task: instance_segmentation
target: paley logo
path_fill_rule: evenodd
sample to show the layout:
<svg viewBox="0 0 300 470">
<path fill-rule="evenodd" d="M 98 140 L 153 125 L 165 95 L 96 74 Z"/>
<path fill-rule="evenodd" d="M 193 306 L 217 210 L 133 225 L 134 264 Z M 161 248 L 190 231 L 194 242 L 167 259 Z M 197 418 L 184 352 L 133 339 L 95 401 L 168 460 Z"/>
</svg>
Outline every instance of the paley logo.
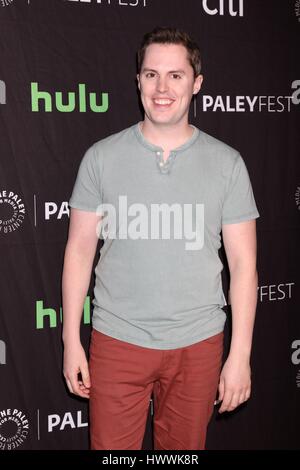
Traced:
<svg viewBox="0 0 300 470">
<path fill-rule="evenodd" d="M 8 6 L 12 4 L 14 0 L 0 0 L 0 5 L 3 7 Z M 26 0 L 26 3 L 29 5 L 30 4 L 30 0 Z"/>
<path fill-rule="evenodd" d="M 44 214 L 45 220 L 50 220 L 51 218 L 62 219 L 63 215 L 69 217 L 69 210 L 68 201 L 64 201 L 60 203 L 58 203 L 51 201 L 52 202 L 48 201 L 44 203 Z"/>
<path fill-rule="evenodd" d="M 6 363 L 6 343 L 2 340 L 0 340 L 0 365 L 5 365 Z"/>
<path fill-rule="evenodd" d="M 300 210 L 300 186 L 298 186 L 295 193 L 295 200 L 298 210 Z"/>
<path fill-rule="evenodd" d="M 6 85 L 4 81 L 2 80 L 0 80 L 0 104 L 6 104 Z"/>
<path fill-rule="evenodd" d="M 127 6 L 134 7 L 141 6 L 146 7 L 149 0 L 132 0 L 128 1 L 120 0 L 67 0 L 67 1 L 80 3 L 89 4 L 94 4 L 112 6 Z"/>
<path fill-rule="evenodd" d="M 3 233 L 5 234 L 16 231 L 21 225 L 25 217 L 25 207 L 20 196 L 16 193 L 12 191 L 0 190 L 0 234 Z"/>
<path fill-rule="evenodd" d="M 28 435 L 29 431 L 29 422 L 25 414 L 21 411 L 17 409 L 5 409 L 0 412 L 0 450 L 13 450 L 22 445 L 24 441 Z"/>
<path fill-rule="evenodd" d="M 77 411 L 77 413 L 67 412 L 62 416 L 58 414 L 52 414 L 48 415 L 48 433 L 55 431 L 55 430 L 60 431 L 71 428 L 71 429 L 87 427 L 88 426 L 87 417 L 83 418 L 83 411 Z"/>
<path fill-rule="evenodd" d="M 239 15 L 240 17 L 244 16 L 244 0 L 202 0 L 202 5 L 205 13 L 209 15 L 219 15 L 221 16 L 229 14 L 229 15 L 234 17 Z"/>
<path fill-rule="evenodd" d="M 300 22 L 300 0 L 298 0 L 295 2 L 294 11 L 295 9 L 295 14 L 299 22 Z"/>
<path fill-rule="evenodd" d="M 253 96 L 243 95 L 237 95 L 233 96 L 229 95 L 200 95 L 199 99 L 202 100 L 201 104 L 203 112 L 230 112 L 234 113 L 257 112 L 262 112 L 266 111 L 270 113 L 275 112 L 291 112 L 292 105 L 298 105 L 300 102 L 300 80 L 294 80 L 291 85 L 291 89 L 294 90 L 290 95 L 257 95 Z M 195 118 L 197 113 L 197 99 L 194 100 L 194 112 Z"/>
<path fill-rule="evenodd" d="M 31 106 L 33 112 L 40 112 L 40 104 L 44 103 L 44 112 L 52 112 L 53 106 L 53 100 L 57 111 L 65 113 L 70 112 L 74 112 L 77 105 L 77 110 L 80 112 L 87 112 L 87 102 L 88 100 L 88 105 L 91 111 L 98 113 L 102 113 L 107 112 L 109 105 L 109 97 L 108 93 L 101 93 L 101 104 L 97 104 L 97 94 L 94 92 L 89 92 L 87 96 L 86 85 L 81 82 L 78 86 L 78 96 L 75 91 L 67 92 L 67 98 L 63 99 L 63 92 L 59 91 L 54 93 L 54 97 L 53 98 L 50 92 L 39 90 L 37 82 L 31 82 Z"/>
<path fill-rule="evenodd" d="M 63 219 L 65 217 L 69 218 L 70 212 L 68 204 L 68 201 L 57 202 L 53 201 L 39 201 L 38 197 L 35 193 L 33 196 L 33 206 L 34 224 L 35 228 L 39 224 L 41 220 L 44 221 L 50 221 L 54 219 L 59 220 Z"/>
<path fill-rule="evenodd" d="M 9 5 L 13 3 L 13 0 L 1 0 L 1 6 L 4 7 Z"/>
<path fill-rule="evenodd" d="M 276 301 L 280 300 L 280 301 L 292 298 L 292 288 L 296 284 L 293 282 L 286 282 L 288 283 L 283 283 L 271 285 L 260 286 L 257 288 L 258 292 L 258 299 L 262 302 L 266 300 L 269 301 Z"/>
<path fill-rule="evenodd" d="M 45 325 L 45 319 L 47 319 L 47 324 L 52 328 L 57 327 L 59 321 L 61 324 L 63 320 L 63 311 L 62 307 L 59 307 L 59 312 L 58 314 L 54 308 L 45 308 L 43 300 L 37 300 L 36 303 L 36 310 L 35 314 L 36 320 L 36 329 L 44 329 Z M 83 308 L 83 324 L 90 324 L 91 320 L 91 307 L 90 296 L 86 296 Z"/>
</svg>

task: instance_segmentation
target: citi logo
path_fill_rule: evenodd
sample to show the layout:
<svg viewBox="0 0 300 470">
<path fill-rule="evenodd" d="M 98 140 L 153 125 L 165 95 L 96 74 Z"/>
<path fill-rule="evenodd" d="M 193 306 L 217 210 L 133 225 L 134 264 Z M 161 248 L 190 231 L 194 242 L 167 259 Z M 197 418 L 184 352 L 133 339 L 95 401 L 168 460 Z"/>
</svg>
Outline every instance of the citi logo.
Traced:
<svg viewBox="0 0 300 470">
<path fill-rule="evenodd" d="M 4 81 L 0 80 L 0 104 L 6 104 L 6 86 Z"/>
<path fill-rule="evenodd" d="M 0 340 L 0 365 L 5 365 L 6 363 L 6 345 L 4 341 L 2 340 Z"/>
<path fill-rule="evenodd" d="M 243 0 L 202 0 L 203 9 L 207 14 L 212 15 L 218 15 L 222 16 L 225 14 L 229 13 L 230 16 L 240 16 L 240 17 L 244 16 Z"/>
<path fill-rule="evenodd" d="M 85 84 L 81 83 L 78 86 L 78 92 L 73 91 L 65 93 L 59 91 L 54 93 L 53 97 L 50 92 L 39 90 L 37 82 L 31 82 L 31 104 L 33 112 L 41 112 L 40 106 L 45 112 L 52 112 L 54 106 L 57 111 L 65 113 L 73 112 L 76 110 L 80 112 L 87 112 L 87 106 L 92 111 L 96 113 L 102 113 L 107 112 L 109 105 L 108 93 L 101 93 L 99 103 L 97 103 L 97 94 L 94 92 L 87 93 Z"/>
</svg>

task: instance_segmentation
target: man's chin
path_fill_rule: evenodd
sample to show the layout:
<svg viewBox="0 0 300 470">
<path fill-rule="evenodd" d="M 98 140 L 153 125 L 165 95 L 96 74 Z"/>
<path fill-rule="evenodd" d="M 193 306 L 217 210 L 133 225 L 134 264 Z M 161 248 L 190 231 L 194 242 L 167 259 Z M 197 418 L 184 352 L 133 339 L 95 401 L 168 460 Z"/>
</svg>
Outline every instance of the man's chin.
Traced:
<svg viewBox="0 0 300 470">
<path fill-rule="evenodd" d="M 176 120 L 166 116 L 152 116 L 151 119 L 150 119 L 153 124 L 158 125 L 165 126 L 174 125 L 176 122 Z"/>
</svg>

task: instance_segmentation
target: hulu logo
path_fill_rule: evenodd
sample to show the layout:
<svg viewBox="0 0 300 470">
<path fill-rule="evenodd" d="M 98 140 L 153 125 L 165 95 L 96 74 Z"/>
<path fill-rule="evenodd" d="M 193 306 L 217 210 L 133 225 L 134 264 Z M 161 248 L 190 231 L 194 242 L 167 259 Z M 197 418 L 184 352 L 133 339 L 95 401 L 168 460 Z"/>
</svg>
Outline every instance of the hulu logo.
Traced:
<svg viewBox="0 0 300 470">
<path fill-rule="evenodd" d="M 94 112 L 99 113 L 103 113 L 107 111 L 109 106 L 108 97 L 108 93 L 101 93 L 101 104 L 97 104 L 96 93 L 90 92 L 87 97 L 86 84 L 78 84 L 78 94 L 75 92 L 68 92 L 64 103 L 63 97 L 63 93 L 59 91 L 55 93 L 53 98 L 49 92 L 38 90 L 38 82 L 31 82 L 31 94 L 32 112 L 40 112 L 40 104 L 44 103 L 45 112 L 52 112 L 53 106 L 53 100 L 57 111 L 65 113 L 68 112 L 73 112 L 77 106 L 79 112 L 87 112 L 87 102 L 90 109 Z"/>
<path fill-rule="evenodd" d="M 0 365 L 5 365 L 6 363 L 6 345 L 4 341 L 0 340 Z"/>
<path fill-rule="evenodd" d="M 51 329 L 57 327 L 58 320 L 58 316 L 56 310 L 52 308 L 44 308 L 43 302 L 44 301 L 40 300 L 36 302 L 36 329 L 44 329 L 44 323 L 46 317 L 47 321 Z M 90 306 L 90 298 L 88 295 L 85 300 L 83 311 L 83 324 L 90 324 L 91 315 L 90 314 L 91 309 Z M 59 312 L 59 320 L 61 324 L 63 320 L 63 314 L 62 307 L 60 307 Z"/>
<path fill-rule="evenodd" d="M 4 81 L 0 80 L 0 104 L 6 104 L 6 86 Z"/>
</svg>

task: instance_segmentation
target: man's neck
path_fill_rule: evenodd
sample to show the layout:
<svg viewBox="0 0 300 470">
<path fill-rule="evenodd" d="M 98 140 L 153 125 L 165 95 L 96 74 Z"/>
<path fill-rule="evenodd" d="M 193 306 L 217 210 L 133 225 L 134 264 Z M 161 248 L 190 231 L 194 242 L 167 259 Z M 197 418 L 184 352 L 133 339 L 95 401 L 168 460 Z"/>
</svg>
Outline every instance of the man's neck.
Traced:
<svg viewBox="0 0 300 470">
<path fill-rule="evenodd" d="M 184 144 L 188 140 L 189 140 L 193 133 L 193 128 L 187 122 L 183 125 L 177 126 L 159 126 L 153 125 L 149 120 L 144 120 L 140 125 L 141 130 L 146 140 L 155 145 L 162 147 L 165 151 L 169 151 L 178 147 Z"/>
</svg>

